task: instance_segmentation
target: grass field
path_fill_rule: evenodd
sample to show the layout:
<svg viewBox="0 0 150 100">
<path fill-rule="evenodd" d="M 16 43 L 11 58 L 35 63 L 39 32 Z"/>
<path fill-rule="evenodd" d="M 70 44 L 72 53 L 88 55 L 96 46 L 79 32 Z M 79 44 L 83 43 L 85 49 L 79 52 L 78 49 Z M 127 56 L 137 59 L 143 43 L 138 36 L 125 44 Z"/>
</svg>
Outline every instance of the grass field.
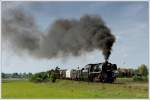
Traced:
<svg viewBox="0 0 150 100">
<path fill-rule="evenodd" d="M 84 82 L 65 80 L 57 80 L 56 83 L 46 82 L 48 83 L 33 83 L 26 80 L 18 80 L 10 81 L 6 80 L 2 82 L 2 98 L 148 98 L 148 83 L 144 82 L 134 82 L 130 79 L 119 79 L 114 83 L 113 84 L 93 83 Z"/>
</svg>

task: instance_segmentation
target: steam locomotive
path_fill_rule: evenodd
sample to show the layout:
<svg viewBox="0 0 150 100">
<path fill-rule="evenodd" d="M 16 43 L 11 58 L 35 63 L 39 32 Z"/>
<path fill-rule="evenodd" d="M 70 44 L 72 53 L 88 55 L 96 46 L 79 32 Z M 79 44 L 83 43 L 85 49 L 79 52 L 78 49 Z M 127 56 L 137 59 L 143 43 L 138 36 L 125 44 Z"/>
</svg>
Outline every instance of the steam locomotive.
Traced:
<svg viewBox="0 0 150 100">
<path fill-rule="evenodd" d="M 60 70 L 60 78 L 63 79 L 79 80 L 84 81 L 89 81 L 94 82 L 92 81 L 98 82 L 102 82 L 111 83 L 115 81 L 117 75 L 116 73 L 117 69 L 117 65 L 116 64 L 112 64 L 107 61 L 103 62 L 105 63 L 91 64 L 89 64 L 84 67 L 85 68 L 79 69 L 64 70 Z"/>
</svg>

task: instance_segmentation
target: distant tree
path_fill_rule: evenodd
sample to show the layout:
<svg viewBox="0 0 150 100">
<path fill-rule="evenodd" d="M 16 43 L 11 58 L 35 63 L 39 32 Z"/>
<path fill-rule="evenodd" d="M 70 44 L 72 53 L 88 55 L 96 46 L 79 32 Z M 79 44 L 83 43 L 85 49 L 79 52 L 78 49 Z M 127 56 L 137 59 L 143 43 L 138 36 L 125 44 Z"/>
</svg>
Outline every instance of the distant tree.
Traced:
<svg viewBox="0 0 150 100">
<path fill-rule="evenodd" d="M 23 74 L 23 78 L 25 78 L 26 80 L 27 76 L 26 72 L 25 71 Z"/>
<path fill-rule="evenodd" d="M 1 76 L 2 78 L 6 78 L 6 77 L 5 73 L 2 73 Z"/>
<path fill-rule="evenodd" d="M 46 71 L 46 73 L 48 77 L 49 78 L 50 78 L 51 72 L 51 70 L 47 70 L 49 71 Z"/>
<path fill-rule="evenodd" d="M 139 74 L 141 74 L 143 76 L 147 76 L 148 74 L 148 69 L 146 65 L 144 64 L 140 65 L 138 68 Z"/>
<path fill-rule="evenodd" d="M 17 74 L 19 75 L 19 78 L 23 78 L 23 77 L 22 73 Z"/>
<path fill-rule="evenodd" d="M 32 77 L 32 73 L 28 73 L 28 78 L 31 78 Z"/>
<path fill-rule="evenodd" d="M 139 71 L 138 69 L 134 69 L 135 76 L 136 75 L 140 72 Z"/>
<path fill-rule="evenodd" d="M 19 76 L 19 74 L 17 73 L 13 73 L 12 76 L 12 78 L 18 78 Z"/>
<path fill-rule="evenodd" d="M 56 81 L 56 75 L 54 70 L 51 70 L 51 73 L 50 78 L 53 83 Z"/>
<path fill-rule="evenodd" d="M 55 76 L 58 80 L 60 77 L 60 68 L 57 66 L 54 71 L 55 75 Z"/>
</svg>

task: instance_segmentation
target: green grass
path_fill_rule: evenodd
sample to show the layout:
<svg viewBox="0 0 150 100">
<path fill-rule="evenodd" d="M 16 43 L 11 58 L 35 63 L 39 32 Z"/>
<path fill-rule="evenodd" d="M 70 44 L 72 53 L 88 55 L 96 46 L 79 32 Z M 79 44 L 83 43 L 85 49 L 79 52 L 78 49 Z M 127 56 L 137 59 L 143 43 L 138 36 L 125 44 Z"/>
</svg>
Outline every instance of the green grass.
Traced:
<svg viewBox="0 0 150 100">
<path fill-rule="evenodd" d="M 2 84 L 2 98 L 148 98 L 148 83 L 144 82 L 134 82 L 130 79 L 118 79 L 115 84 L 92 83 L 75 81 L 63 80 L 57 80 L 56 83 L 46 82 L 48 83 L 33 83 L 26 80 L 7 81 L 3 81 Z"/>
</svg>

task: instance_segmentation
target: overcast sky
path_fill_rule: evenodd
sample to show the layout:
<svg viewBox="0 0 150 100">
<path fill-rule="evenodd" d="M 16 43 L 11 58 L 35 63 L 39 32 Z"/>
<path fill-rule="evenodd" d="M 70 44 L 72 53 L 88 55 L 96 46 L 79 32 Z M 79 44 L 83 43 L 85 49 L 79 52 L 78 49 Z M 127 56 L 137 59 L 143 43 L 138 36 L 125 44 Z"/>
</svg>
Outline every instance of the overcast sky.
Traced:
<svg viewBox="0 0 150 100">
<path fill-rule="evenodd" d="M 135 68 L 141 64 L 145 64 L 148 65 L 148 40 L 149 36 L 148 31 L 148 2 L 104 2 L 101 1 L 97 2 L 37 2 L 10 2 L 3 5 L 3 9 L 10 8 L 22 9 L 25 11 L 33 15 L 37 24 L 38 24 L 39 28 L 43 31 L 47 30 L 47 27 L 51 25 L 56 19 L 61 18 L 78 19 L 82 16 L 86 14 L 93 15 L 100 15 L 117 39 L 113 47 L 112 53 L 109 60 L 111 63 L 115 63 L 120 67 L 130 67 Z M 72 68 L 77 68 L 77 66 L 84 67 L 86 64 L 103 62 L 104 60 L 103 56 L 101 51 L 97 50 L 84 54 L 80 56 L 76 57 L 71 56 L 63 58 L 43 59 L 36 59 L 29 55 L 20 55 L 16 54 L 13 50 L 9 49 L 2 49 L 2 72 L 9 72 L 7 73 L 16 72 L 36 72 L 45 71 L 58 66 L 61 68 L 71 69 Z M 8 45 L 3 41 L 2 40 L 2 44 Z"/>
</svg>

